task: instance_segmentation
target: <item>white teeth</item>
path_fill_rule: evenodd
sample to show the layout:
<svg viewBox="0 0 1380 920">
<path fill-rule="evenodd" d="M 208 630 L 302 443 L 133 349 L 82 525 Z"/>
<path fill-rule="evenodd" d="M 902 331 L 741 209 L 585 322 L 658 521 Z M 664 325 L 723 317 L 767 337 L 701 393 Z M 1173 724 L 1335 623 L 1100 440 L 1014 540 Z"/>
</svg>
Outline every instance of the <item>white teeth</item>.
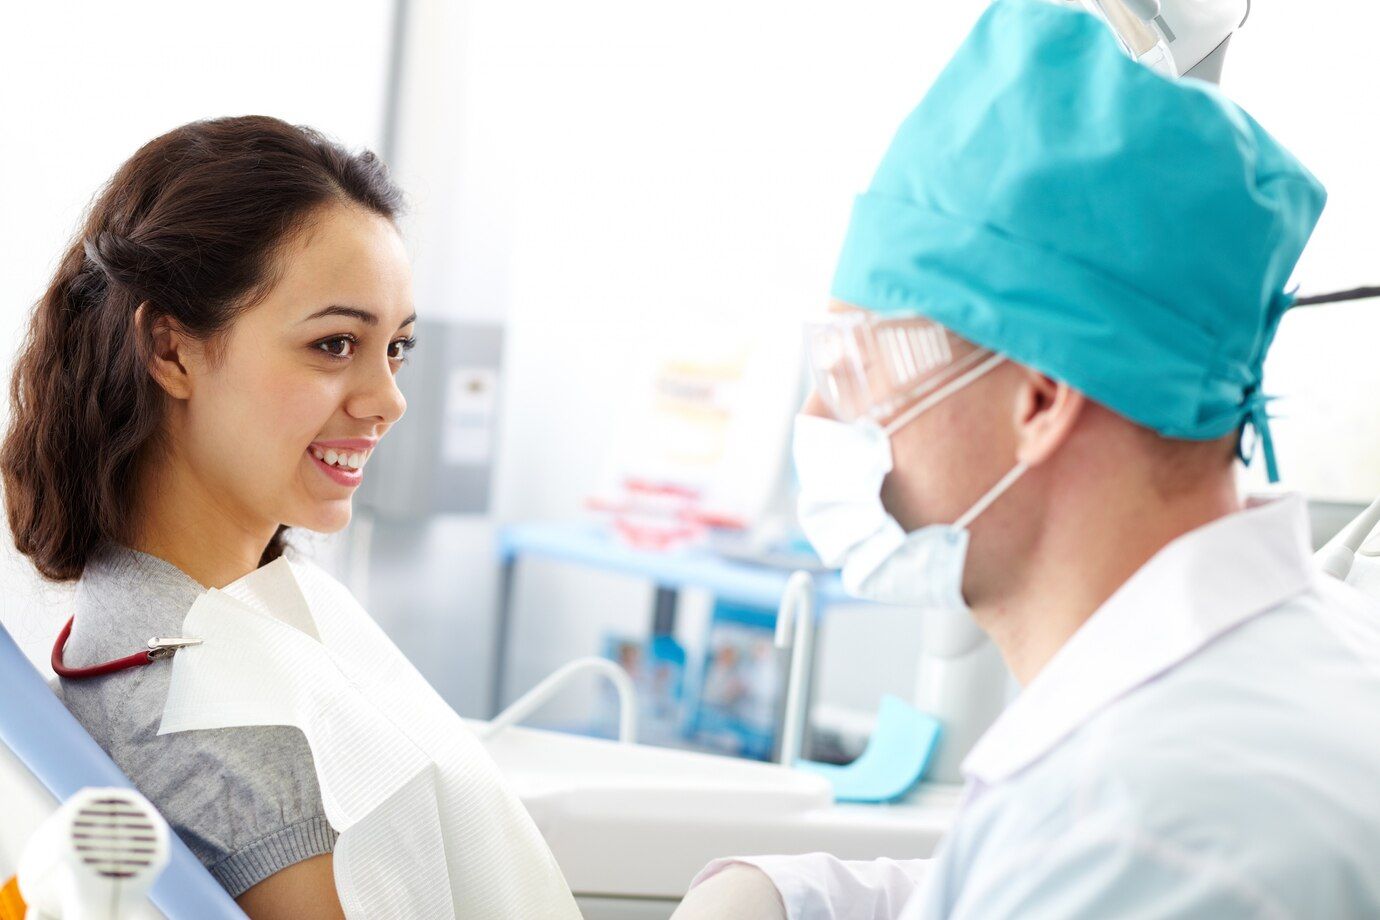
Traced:
<svg viewBox="0 0 1380 920">
<path fill-rule="evenodd" d="M 326 464 L 341 469 L 357 471 L 363 467 L 369 456 L 370 451 L 354 452 L 339 451 L 332 449 L 324 449 L 312 446 L 309 451 L 319 460 Z"/>
</svg>

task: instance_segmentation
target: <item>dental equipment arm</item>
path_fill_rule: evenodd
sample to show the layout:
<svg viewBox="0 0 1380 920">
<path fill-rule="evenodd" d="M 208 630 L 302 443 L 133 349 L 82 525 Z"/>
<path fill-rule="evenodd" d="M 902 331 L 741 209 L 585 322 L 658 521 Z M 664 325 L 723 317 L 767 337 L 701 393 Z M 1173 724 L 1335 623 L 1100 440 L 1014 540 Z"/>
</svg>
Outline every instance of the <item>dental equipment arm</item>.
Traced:
<svg viewBox="0 0 1380 920">
<path fill-rule="evenodd" d="M 961 765 L 968 752 L 996 719 L 1006 705 L 1008 681 L 1006 668 L 997 648 L 971 617 L 950 611 L 927 610 L 921 612 L 921 650 L 912 702 L 916 708 L 940 720 L 943 730 L 932 761 L 926 772 L 926 779 L 932 782 L 959 784 L 963 782 Z"/>
<path fill-rule="evenodd" d="M 1324 572 L 1342 581 L 1346 581 L 1351 571 L 1356 555 L 1380 522 L 1380 498 L 1378 498 L 1356 518 L 1327 543 L 1314 557 Z"/>
</svg>

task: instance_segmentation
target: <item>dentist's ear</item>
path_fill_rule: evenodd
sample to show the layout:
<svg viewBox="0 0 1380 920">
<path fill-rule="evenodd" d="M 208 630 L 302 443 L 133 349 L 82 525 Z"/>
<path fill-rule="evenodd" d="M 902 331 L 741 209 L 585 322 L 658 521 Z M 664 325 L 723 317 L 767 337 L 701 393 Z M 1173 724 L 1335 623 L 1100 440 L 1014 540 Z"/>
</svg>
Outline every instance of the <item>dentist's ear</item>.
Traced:
<svg viewBox="0 0 1380 920">
<path fill-rule="evenodd" d="M 1017 441 L 1017 460 L 1032 467 L 1037 466 L 1054 454 L 1068 439 L 1087 406 L 1086 397 L 1066 384 L 1032 369 L 1019 366 L 1020 374 L 1013 419 Z"/>
<path fill-rule="evenodd" d="M 152 325 L 148 328 L 150 312 L 146 303 L 137 307 L 134 318 L 135 328 L 142 331 L 147 328 L 151 349 L 148 359 L 148 371 L 161 388 L 173 398 L 183 400 L 190 398 L 192 391 L 192 376 L 189 369 L 193 352 L 200 354 L 202 348 L 188 336 L 173 319 L 164 315 L 152 320 Z"/>
</svg>

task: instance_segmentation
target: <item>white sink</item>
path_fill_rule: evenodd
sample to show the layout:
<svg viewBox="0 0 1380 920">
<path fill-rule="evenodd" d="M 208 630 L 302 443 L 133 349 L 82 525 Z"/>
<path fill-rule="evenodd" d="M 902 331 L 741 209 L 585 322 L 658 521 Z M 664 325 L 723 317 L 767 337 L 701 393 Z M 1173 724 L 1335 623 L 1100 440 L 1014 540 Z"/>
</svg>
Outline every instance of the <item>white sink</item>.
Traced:
<svg viewBox="0 0 1380 920">
<path fill-rule="evenodd" d="M 928 857 L 951 823 L 959 799 L 959 787 L 923 785 L 904 802 L 885 806 L 833 805 L 829 784 L 823 778 L 773 765 L 716 756 L 600 740 L 522 728 L 509 728 L 485 743 L 542 830 L 573 890 L 580 895 L 678 899 L 696 872 L 716 856 L 827 851 L 844 859 Z"/>
</svg>

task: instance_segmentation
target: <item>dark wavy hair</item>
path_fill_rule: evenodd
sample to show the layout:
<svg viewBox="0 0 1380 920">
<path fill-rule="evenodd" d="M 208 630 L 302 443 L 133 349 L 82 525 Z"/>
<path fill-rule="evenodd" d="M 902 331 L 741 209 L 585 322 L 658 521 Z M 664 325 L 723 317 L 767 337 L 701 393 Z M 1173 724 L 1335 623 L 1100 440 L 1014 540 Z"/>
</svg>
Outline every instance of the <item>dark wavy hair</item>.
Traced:
<svg viewBox="0 0 1380 920">
<path fill-rule="evenodd" d="M 264 298 L 279 274 L 278 252 L 322 207 L 335 202 L 356 205 L 396 221 L 402 199 L 383 162 L 370 152 L 351 152 L 313 130 L 260 115 L 192 122 L 147 143 L 119 169 L 98 196 L 34 312 L 11 379 L 12 416 L 0 455 L 8 521 L 17 547 L 48 580 L 69 581 L 80 576 L 89 557 L 104 541 L 129 542 L 132 536 L 131 505 L 135 470 L 159 439 L 166 396 L 149 371 L 154 321 L 166 315 L 189 334 L 212 345 L 241 313 Z M 261 562 L 282 555 L 285 526 L 278 527 Z"/>
</svg>

